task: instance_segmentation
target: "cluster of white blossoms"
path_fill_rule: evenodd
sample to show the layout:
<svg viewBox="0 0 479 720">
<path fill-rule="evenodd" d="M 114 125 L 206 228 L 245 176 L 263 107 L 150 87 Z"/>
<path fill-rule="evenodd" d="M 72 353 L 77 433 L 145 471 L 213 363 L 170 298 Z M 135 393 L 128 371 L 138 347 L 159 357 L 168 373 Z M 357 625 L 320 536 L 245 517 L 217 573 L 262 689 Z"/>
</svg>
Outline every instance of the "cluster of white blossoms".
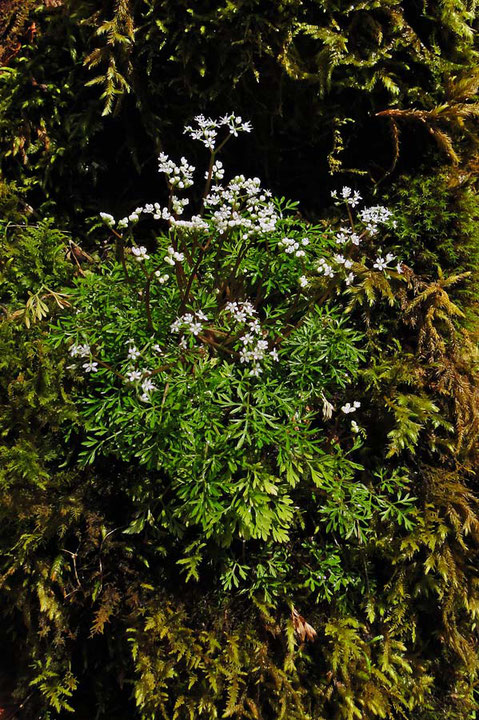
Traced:
<svg viewBox="0 0 479 720">
<path fill-rule="evenodd" d="M 245 239 L 254 234 L 264 235 L 273 232 L 279 219 L 273 203 L 270 199 L 271 195 L 270 191 L 262 189 L 259 178 L 246 178 L 242 175 L 234 177 L 226 186 L 213 185 L 204 202 L 205 207 L 211 211 L 210 220 L 219 233 L 224 234 L 228 229 L 238 228 L 242 230 L 242 234 Z"/>
<path fill-rule="evenodd" d="M 381 257 L 383 256 L 379 254 L 372 266 L 379 271 L 385 271 L 393 269 L 389 267 L 389 264 L 393 262 L 397 259 L 395 255 L 391 253 L 387 253 L 386 257 Z M 399 261 L 395 269 L 400 275 L 402 272 L 402 267 Z"/>
<path fill-rule="evenodd" d="M 283 249 L 286 254 L 293 254 L 297 257 L 304 257 L 306 253 L 303 248 L 309 245 L 310 242 L 308 238 L 304 238 L 300 241 L 285 237 L 279 241 L 278 246 Z"/>
<path fill-rule="evenodd" d="M 88 373 L 97 372 L 98 370 L 98 362 L 94 361 L 91 356 L 91 350 L 90 346 L 86 343 L 82 344 L 73 344 L 70 348 L 69 353 L 72 358 L 77 358 L 84 359 L 89 358 L 82 365 L 83 370 Z"/>
<path fill-rule="evenodd" d="M 192 139 L 199 141 L 212 152 L 215 148 L 218 131 L 221 127 L 225 127 L 232 136 L 237 137 L 239 132 L 251 132 L 252 128 L 251 124 L 233 113 L 229 113 L 218 120 L 207 118 L 202 114 L 195 117 L 196 127 L 190 126 L 186 126 L 184 130 Z"/>
<path fill-rule="evenodd" d="M 318 273 L 323 275 L 326 277 L 334 277 L 334 271 L 331 265 L 327 263 L 324 258 L 320 258 L 317 265 L 316 269 Z"/>
<path fill-rule="evenodd" d="M 354 245 L 359 246 L 361 241 L 361 237 L 355 232 L 351 228 L 345 227 L 341 227 L 335 236 L 336 243 L 340 245 L 350 242 Z"/>
<path fill-rule="evenodd" d="M 140 383 L 140 387 L 141 393 L 139 397 L 144 402 L 151 402 L 151 392 L 158 389 L 149 377 L 145 377 L 145 373 L 149 373 L 149 370 L 136 367 L 132 369 L 129 369 L 125 374 L 125 381 L 130 384 L 135 384 Z M 129 339 L 126 344 L 128 348 L 127 355 L 127 361 L 136 363 L 141 356 L 141 352 L 137 348 L 133 339 Z M 155 349 L 156 345 L 152 347 Z"/>
<path fill-rule="evenodd" d="M 223 179 L 225 172 L 222 161 L 216 160 L 213 165 L 211 171 L 211 180 L 218 181 Z M 205 179 L 209 179 L 209 173 L 207 170 L 205 173 Z"/>
<path fill-rule="evenodd" d="M 144 402 L 151 402 L 151 392 L 157 390 L 156 386 L 150 378 L 143 378 L 143 371 L 135 369 L 127 372 L 125 376 L 128 383 L 135 384 L 141 381 L 140 387 L 141 389 L 140 399 Z"/>
<path fill-rule="evenodd" d="M 175 334 L 182 333 L 181 344 L 184 345 L 185 333 L 189 333 L 194 336 L 198 336 L 201 331 L 202 333 L 204 321 L 205 322 L 209 320 L 202 310 L 197 310 L 199 311 L 189 312 L 184 314 L 176 319 L 170 326 L 170 331 Z"/>
<path fill-rule="evenodd" d="M 194 232 L 202 231 L 206 231 L 210 228 L 208 224 L 200 215 L 194 215 L 188 220 L 180 220 L 170 216 L 170 222 L 171 226 L 181 228 L 181 229 Z"/>
<path fill-rule="evenodd" d="M 169 280 L 169 275 L 167 274 L 162 274 L 161 270 L 156 270 L 154 274 L 158 280 L 159 283 L 163 285 L 164 284 Z"/>
<path fill-rule="evenodd" d="M 345 202 L 353 208 L 357 206 L 362 199 L 362 197 L 358 191 L 353 191 L 349 186 L 344 186 L 339 193 L 336 189 L 331 192 L 331 197 L 336 201 L 335 204 L 339 205 L 343 202 Z"/>
<path fill-rule="evenodd" d="M 90 357 L 91 351 L 89 344 L 85 343 L 86 344 L 73 344 L 70 348 L 69 352 L 71 357 L 77 357 L 81 358 Z"/>
<path fill-rule="evenodd" d="M 368 207 L 364 208 L 358 212 L 358 217 L 365 226 L 369 234 L 373 235 L 378 232 L 378 226 L 390 223 L 391 225 L 395 225 L 392 219 L 392 211 L 384 206 L 378 205 L 376 206 Z"/>
<path fill-rule="evenodd" d="M 260 363 L 268 357 L 275 361 L 280 360 L 276 349 L 269 351 L 269 343 L 264 337 L 260 322 L 257 317 L 257 312 L 253 305 L 250 301 L 238 302 L 226 302 L 224 310 L 234 318 L 239 323 L 245 324 L 245 328 L 246 332 L 241 336 L 240 341 L 242 345 L 240 352 L 240 362 L 243 364 L 251 364 L 250 375 L 257 377 L 263 372 Z"/>
<path fill-rule="evenodd" d="M 168 264 L 172 266 L 176 264 L 184 261 L 184 254 L 175 250 L 171 245 L 167 250 L 167 254 L 164 258 L 164 261 Z"/>
<path fill-rule="evenodd" d="M 342 406 L 341 409 L 344 414 L 348 414 L 356 412 L 356 410 L 360 408 L 361 404 L 359 401 L 354 401 L 353 403 L 349 403 L 349 402 Z"/>
<path fill-rule="evenodd" d="M 236 321 L 241 323 L 245 322 L 249 319 L 253 318 L 257 315 L 257 311 L 253 305 L 250 301 L 239 302 L 233 301 L 235 302 L 227 302 L 224 309 L 227 313 L 231 314 Z"/>
<path fill-rule="evenodd" d="M 174 214 L 178 216 L 183 214 L 185 208 L 189 203 L 189 198 L 179 198 L 174 195 L 171 199 L 172 207 Z"/>
<path fill-rule="evenodd" d="M 179 166 L 177 165 L 171 160 L 167 154 L 161 153 L 158 159 L 158 168 L 159 172 L 164 173 L 168 178 L 169 185 L 173 187 L 178 187 L 180 190 L 189 188 L 194 184 L 193 179 L 193 175 L 195 167 L 189 163 L 185 157 L 181 157 Z"/>
<path fill-rule="evenodd" d="M 147 248 L 143 246 L 138 246 L 140 247 L 133 247 L 131 251 L 133 255 L 138 262 L 141 262 L 149 259 L 150 257 L 147 251 Z"/>
<path fill-rule="evenodd" d="M 346 258 L 341 254 L 335 254 L 333 257 L 334 261 L 339 265 L 343 265 L 345 269 L 349 269 L 353 266 L 353 261 L 347 258 Z"/>
</svg>

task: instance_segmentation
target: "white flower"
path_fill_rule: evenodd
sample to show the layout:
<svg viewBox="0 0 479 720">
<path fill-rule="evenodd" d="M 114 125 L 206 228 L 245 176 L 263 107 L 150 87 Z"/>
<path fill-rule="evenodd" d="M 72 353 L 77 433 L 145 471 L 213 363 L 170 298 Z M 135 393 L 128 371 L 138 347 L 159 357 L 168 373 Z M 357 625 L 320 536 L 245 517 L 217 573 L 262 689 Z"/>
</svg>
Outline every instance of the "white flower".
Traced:
<svg viewBox="0 0 479 720">
<path fill-rule="evenodd" d="M 172 205 L 173 210 L 176 215 L 182 215 L 185 207 L 189 204 L 189 199 L 185 198 L 181 199 L 177 197 L 173 196 L 171 199 Z"/>
<path fill-rule="evenodd" d="M 387 263 L 386 259 L 381 257 L 379 255 L 373 265 L 373 267 L 377 269 L 378 271 L 382 271 L 386 269 L 387 267 Z"/>
<path fill-rule="evenodd" d="M 237 137 L 238 132 L 248 132 L 248 133 L 252 131 L 252 127 L 250 121 L 243 121 L 242 116 L 237 116 L 233 113 L 229 114 L 220 119 L 220 124 L 221 124 L 227 127 L 229 131 L 233 136 Z"/>
<path fill-rule="evenodd" d="M 110 227 L 111 227 L 115 224 L 115 220 L 113 216 L 110 214 L 102 212 L 100 212 L 100 216 L 103 221 Z"/>
<path fill-rule="evenodd" d="M 98 363 L 91 360 L 88 362 L 84 363 L 82 367 L 85 371 L 86 372 L 97 372 L 98 370 Z"/>
<path fill-rule="evenodd" d="M 169 275 L 167 274 L 162 274 L 160 270 L 156 270 L 158 271 L 155 271 L 155 276 L 157 277 L 160 284 L 165 284 L 169 279 Z"/>
<path fill-rule="evenodd" d="M 273 361 L 278 362 L 279 360 L 279 356 L 276 348 L 274 348 L 270 353 L 270 355 L 273 360 Z"/>
<path fill-rule="evenodd" d="M 362 199 L 361 195 L 358 191 L 354 191 L 353 195 L 349 198 L 349 203 L 353 208 L 357 206 Z"/>
<path fill-rule="evenodd" d="M 335 237 L 337 243 L 340 244 L 344 244 L 350 240 L 352 232 L 351 228 L 343 227 L 338 232 Z"/>
<path fill-rule="evenodd" d="M 351 423 L 351 431 L 356 434 L 359 432 L 359 427 L 356 421 L 354 419 Z"/>
<path fill-rule="evenodd" d="M 142 246 L 138 247 L 133 247 L 132 249 L 132 253 L 135 257 L 138 262 L 141 262 L 145 260 L 148 260 L 150 256 L 148 255 L 146 247 Z"/>
<path fill-rule="evenodd" d="M 132 360 L 136 360 L 140 355 L 140 353 L 136 347 L 135 346 L 131 346 L 128 351 L 128 359 Z"/>
<path fill-rule="evenodd" d="M 90 355 L 90 346 L 86 343 L 84 344 L 76 344 L 72 345 L 69 351 L 72 358 L 73 357 L 86 357 Z"/>
<path fill-rule="evenodd" d="M 346 259 L 343 255 L 337 254 L 335 255 L 334 256 L 334 260 L 339 264 L 345 264 L 346 260 Z"/>
<path fill-rule="evenodd" d="M 142 389 L 145 394 L 150 392 L 156 389 L 156 387 L 152 380 L 149 378 L 147 378 L 143 380 L 142 385 Z"/>
<path fill-rule="evenodd" d="M 211 176 L 212 180 L 216 181 L 220 180 L 224 178 L 224 173 L 225 173 L 222 162 L 218 160 L 212 165 Z M 205 179 L 208 179 L 209 175 L 209 171 L 205 171 Z"/>
<path fill-rule="evenodd" d="M 350 273 L 346 276 L 345 281 L 347 286 L 351 285 L 354 280 L 354 273 Z"/>
<path fill-rule="evenodd" d="M 195 167 L 189 164 L 186 158 L 182 157 L 178 166 L 165 153 L 161 153 L 158 159 L 159 163 L 158 167 L 159 171 L 166 174 L 170 185 L 182 189 L 187 189 L 193 185 L 193 174 Z"/>
<path fill-rule="evenodd" d="M 195 336 L 197 336 L 202 330 L 202 324 L 197 322 L 194 322 L 190 324 L 189 328 L 191 333 Z"/>
<path fill-rule="evenodd" d="M 299 283 L 300 287 L 304 288 L 308 286 L 308 282 L 307 278 L 304 275 L 299 278 Z"/>
<path fill-rule="evenodd" d="M 373 235 L 377 233 L 378 225 L 387 223 L 392 224 L 392 212 L 386 207 L 379 205 L 365 208 L 359 212 L 359 217 L 366 227 L 369 233 Z"/>
<path fill-rule="evenodd" d="M 140 380 L 142 376 L 142 372 L 139 370 L 133 370 L 126 373 L 126 378 L 128 382 L 133 383 Z"/>
<path fill-rule="evenodd" d="M 402 264 L 403 263 L 399 262 L 396 267 L 396 269 L 397 273 L 401 274 L 403 273 Z"/>
<path fill-rule="evenodd" d="M 188 134 L 192 139 L 200 141 L 206 147 L 211 150 L 214 150 L 217 133 L 217 129 L 219 125 L 218 121 L 213 120 L 210 118 L 206 118 L 201 114 L 194 118 L 197 127 L 189 126 L 185 126 L 184 132 Z"/>
<path fill-rule="evenodd" d="M 355 402 L 352 404 L 348 402 L 340 408 L 344 414 L 347 414 L 352 413 L 356 411 L 357 407 L 360 407 Z"/>
<path fill-rule="evenodd" d="M 163 354 L 163 350 L 161 348 L 158 344 L 156 344 L 152 346 L 152 350 L 159 354 Z"/>
</svg>

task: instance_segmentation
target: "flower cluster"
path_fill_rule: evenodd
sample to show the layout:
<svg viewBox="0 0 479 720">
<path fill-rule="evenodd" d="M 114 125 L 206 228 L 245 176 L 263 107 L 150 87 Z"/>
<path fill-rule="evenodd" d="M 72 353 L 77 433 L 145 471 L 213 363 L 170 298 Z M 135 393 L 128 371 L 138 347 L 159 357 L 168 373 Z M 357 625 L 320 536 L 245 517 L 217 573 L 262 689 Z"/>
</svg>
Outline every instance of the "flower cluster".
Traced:
<svg viewBox="0 0 479 720">
<path fill-rule="evenodd" d="M 193 185 L 193 174 L 195 167 L 189 164 L 185 157 L 182 157 L 178 166 L 171 160 L 167 154 L 161 153 L 158 159 L 159 163 L 158 168 L 159 171 L 167 175 L 170 186 L 177 187 L 180 189 L 187 189 Z"/>
<path fill-rule="evenodd" d="M 334 189 L 331 193 L 331 197 L 336 201 L 335 204 L 338 205 L 342 202 L 346 202 L 351 207 L 356 207 L 362 199 L 361 194 L 357 191 L 353 191 L 349 186 L 344 186 L 338 196 L 338 191 Z"/>
<path fill-rule="evenodd" d="M 392 268 L 388 267 L 389 263 L 393 262 L 396 258 L 393 253 L 387 253 L 386 257 L 378 256 L 372 266 L 379 271 L 385 271 Z M 402 263 L 398 263 L 396 269 L 398 273 L 402 273 L 401 264 Z"/>
<path fill-rule="evenodd" d="M 255 309 L 253 305 L 250 301 L 240 302 L 233 301 L 235 302 L 227 302 L 225 306 L 225 311 L 232 315 L 234 319 L 238 322 L 245 322 L 249 318 L 253 318 L 257 314 Z"/>
<path fill-rule="evenodd" d="M 349 403 L 349 402 L 342 406 L 341 409 L 344 414 L 348 414 L 356 412 L 356 410 L 360 408 L 361 404 L 359 401 L 354 401 L 353 403 Z"/>
<path fill-rule="evenodd" d="M 167 254 L 164 258 L 164 261 L 173 267 L 176 263 L 180 263 L 184 261 L 184 254 L 175 250 L 171 245 L 167 250 Z"/>
<path fill-rule="evenodd" d="M 212 166 L 211 171 L 211 179 L 215 181 L 223 180 L 225 172 L 222 161 L 216 160 Z M 210 176 L 208 170 L 205 173 L 205 178 L 207 181 Z"/>
<path fill-rule="evenodd" d="M 323 275 L 326 277 L 334 277 L 334 272 L 332 266 L 326 262 L 325 258 L 320 258 L 319 262 L 318 260 L 317 268 L 316 268 L 318 273 Z"/>
<path fill-rule="evenodd" d="M 169 280 L 169 275 L 167 274 L 162 274 L 161 270 L 156 270 L 154 274 L 157 278 L 159 283 L 163 285 L 164 284 Z"/>
<path fill-rule="evenodd" d="M 279 240 L 278 246 L 282 248 L 286 254 L 293 254 L 297 257 L 305 257 L 305 252 L 303 247 L 307 246 L 310 242 L 308 238 L 304 238 L 300 241 L 285 237 L 280 242 Z"/>
<path fill-rule="evenodd" d="M 140 387 L 141 391 L 140 398 L 143 402 L 151 402 L 151 393 L 157 389 L 156 385 L 153 382 L 149 377 L 144 377 L 144 373 L 140 369 L 136 369 L 127 372 L 125 376 L 127 382 L 131 384 L 135 384 L 141 381 Z"/>
<path fill-rule="evenodd" d="M 132 249 L 132 253 L 137 261 L 141 262 L 150 258 L 147 251 L 146 247 L 142 246 L 138 247 L 133 247 Z"/>
<path fill-rule="evenodd" d="M 88 373 L 97 372 L 98 370 L 98 362 L 94 361 L 91 356 L 91 350 L 90 346 L 86 343 L 82 344 L 73 344 L 70 348 L 69 353 L 72 358 L 79 358 L 84 359 L 88 358 L 88 360 L 82 364 L 83 370 Z"/>
<path fill-rule="evenodd" d="M 69 352 L 71 357 L 78 357 L 82 358 L 89 357 L 91 352 L 90 346 L 86 343 L 84 344 L 73 344 L 70 348 Z"/>
<path fill-rule="evenodd" d="M 384 206 L 378 205 L 377 206 L 367 207 L 359 211 L 358 215 L 361 222 L 365 225 L 366 229 L 371 236 L 377 233 L 379 225 L 386 224 L 392 221 L 392 211 Z"/>
<path fill-rule="evenodd" d="M 354 245 L 359 246 L 361 241 L 361 237 L 355 232 L 351 228 L 345 227 L 341 227 L 335 236 L 336 243 L 340 245 L 350 242 Z"/>
<path fill-rule="evenodd" d="M 262 235 L 273 232 L 279 219 L 272 201 L 268 199 L 272 196 L 269 191 L 262 189 L 259 178 L 246 178 L 242 174 L 233 178 L 225 187 L 214 185 L 205 200 L 205 207 L 212 209 L 211 221 L 219 233 L 223 234 L 229 229 L 240 228 L 244 238 L 257 234 Z"/>
<path fill-rule="evenodd" d="M 195 117 L 196 127 L 190 126 L 186 126 L 184 130 L 191 138 L 200 142 L 207 148 L 213 152 L 215 148 L 218 131 L 221 127 L 225 127 L 232 136 L 237 137 L 239 132 L 251 132 L 252 128 L 251 124 L 233 113 L 226 115 L 218 120 L 207 118 L 202 114 Z"/>
<path fill-rule="evenodd" d="M 257 377 L 261 374 L 262 370 L 260 362 L 269 357 L 277 362 L 279 358 L 276 348 L 268 352 L 269 345 L 268 341 L 264 338 L 264 334 L 257 316 L 257 311 L 249 300 L 243 302 L 230 302 L 226 303 L 224 310 L 228 313 L 239 323 L 245 324 L 245 334 L 240 337 L 240 342 L 242 346 L 240 350 L 240 362 L 243 364 L 252 364 L 250 375 Z"/>
<path fill-rule="evenodd" d="M 203 323 L 209 319 L 201 309 L 192 313 L 190 312 L 186 313 L 179 317 L 171 324 L 170 329 L 171 332 L 176 334 L 182 332 L 183 336 L 182 339 L 183 341 L 185 331 L 196 337 L 203 329 Z"/>
</svg>

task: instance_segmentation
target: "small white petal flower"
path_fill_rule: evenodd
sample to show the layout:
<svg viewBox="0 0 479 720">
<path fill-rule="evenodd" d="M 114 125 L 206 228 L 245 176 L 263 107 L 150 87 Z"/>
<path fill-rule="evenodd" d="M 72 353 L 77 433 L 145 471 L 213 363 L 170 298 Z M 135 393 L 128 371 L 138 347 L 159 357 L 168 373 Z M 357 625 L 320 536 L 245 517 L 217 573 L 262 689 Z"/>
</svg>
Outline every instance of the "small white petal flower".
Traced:
<svg viewBox="0 0 479 720">
<path fill-rule="evenodd" d="M 131 346 L 128 351 L 128 359 L 132 360 L 136 360 L 140 355 L 139 351 L 135 346 Z"/>
<path fill-rule="evenodd" d="M 115 221 L 114 217 L 110 214 L 102 212 L 100 212 L 100 216 L 101 218 L 109 227 L 113 227 L 115 223 Z"/>
<path fill-rule="evenodd" d="M 150 256 L 148 255 L 146 247 L 142 246 L 138 247 L 133 247 L 132 249 L 132 253 L 135 257 L 135 259 L 139 262 L 141 262 L 145 260 L 148 260 Z"/>
<path fill-rule="evenodd" d="M 85 371 L 86 372 L 97 372 L 98 370 L 98 363 L 93 361 L 91 361 L 84 363 L 82 367 Z"/>
<path fill-rule="evenodd" d="M 379 255 L 373 265 L 373 267 L 377 269 L 379 271 L 383 271 L 386 269 L 387 265 L 386 259 L 381 257 Z"/>
<path fill-rule="evenodd" d="M 348 402 L 340 408 L 344 414 L 347 414 L 354 413 L 356 410 L 355 404 L 352 404 Z"/>
</svg>

